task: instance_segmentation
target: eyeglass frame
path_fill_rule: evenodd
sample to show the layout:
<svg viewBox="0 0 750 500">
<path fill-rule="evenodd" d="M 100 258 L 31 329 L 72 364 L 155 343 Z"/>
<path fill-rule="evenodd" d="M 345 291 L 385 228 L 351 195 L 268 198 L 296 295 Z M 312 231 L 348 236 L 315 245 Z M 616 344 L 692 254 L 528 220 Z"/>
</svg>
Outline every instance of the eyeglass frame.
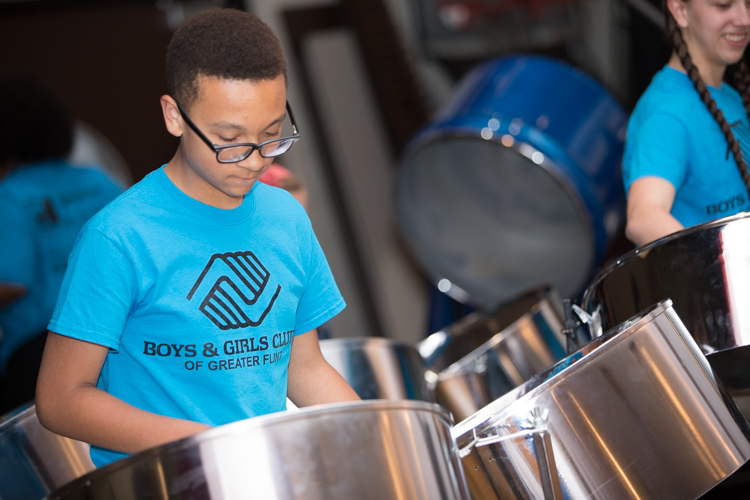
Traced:
<svg viewBox="0 0 750 500">
<path fill-rule="evenodd" d="M 174 100 L 183 119 L 193 131 L 197 134 L 199 138 L 209 146 L 216 155 L 217 162 L 224 164 L 240 162 L 248 158 L 256 149 L 262 158 L 275 158 L 287 152 L 301 137 L 296 124 L 293 113 L 288 101 L 286 101 L 286 110 L 290 118 L 292 129 L 292 135 L 269 140 L 258 144 L 254 143 L 242 143 L 222 145 L 216 145 L 200 130 L 188 116 L 176 99 Z M 262 154 L 261 149 L 264 145 L 271 143 L 290 139 L 293 141 L 287 150 L 278 155 L 270 156 L 266 156 Z M 250 147 L 249 152 L 241 157 L 230 160 L 223 160 L 219 159 L 220 152 L 225 149 L 239 147 L 243 146 Z"/>
</svg>

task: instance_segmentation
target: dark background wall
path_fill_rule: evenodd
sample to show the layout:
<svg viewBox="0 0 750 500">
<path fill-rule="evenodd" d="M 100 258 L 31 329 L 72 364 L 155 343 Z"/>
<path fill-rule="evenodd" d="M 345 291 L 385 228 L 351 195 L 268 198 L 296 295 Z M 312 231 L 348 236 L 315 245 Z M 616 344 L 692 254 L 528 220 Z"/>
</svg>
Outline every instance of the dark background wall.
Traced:
<svg viewBox="0 0 750 500">
<path fill-rule="evenodd" d="M 44 2 L 33 4 L 0 5 L 0 75 L 23 74 L 35 76 L 50 86 L 68 106 L 76 117 L 93 126 L 110 139 L 125 158 L 136 181 L 169 160 L 178 142 L 164 128 L 158 99 L 167 91 L 164 73 L 164 58 L 171 33 L 164 12 L 157 8 L 154 2 L 136 2 L 105 4 L 101 2 L 72 5 L 66 2 Z"/>
</svg>

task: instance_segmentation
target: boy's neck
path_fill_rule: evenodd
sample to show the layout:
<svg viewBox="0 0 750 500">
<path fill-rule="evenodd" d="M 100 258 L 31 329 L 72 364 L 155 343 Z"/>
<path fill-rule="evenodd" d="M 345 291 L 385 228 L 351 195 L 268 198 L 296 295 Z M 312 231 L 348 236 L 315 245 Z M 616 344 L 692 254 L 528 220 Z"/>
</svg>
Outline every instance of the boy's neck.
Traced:
<svg viewBox="0 0 750 500">
<path fill-rule="evenodd" d="M 229 210 L 239 207 L 243 203 L 244 196 L 232 196 L 221 191 L 202 178 L 193 170 L 187 164 L 179 146 L 172 160 L 164 167 L 164 171 L 172 183 L 181 191 L 188 196 L 200 202 L 213 207 L 222 209 Z"/>
</svg>

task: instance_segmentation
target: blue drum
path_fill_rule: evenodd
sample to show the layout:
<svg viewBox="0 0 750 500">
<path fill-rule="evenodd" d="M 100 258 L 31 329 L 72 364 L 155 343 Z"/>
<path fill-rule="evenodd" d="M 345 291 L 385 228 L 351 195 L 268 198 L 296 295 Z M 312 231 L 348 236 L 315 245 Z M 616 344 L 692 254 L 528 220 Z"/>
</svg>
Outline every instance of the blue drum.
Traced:
<svg viewBox="0 0 750 500">
<path fill-rule="evenodd" d="M 401 163 L 396 190 L 397 213 L 405 239 L 440 290 L 460 301 L 484 306 L 509 300 L 532 288 L 545 285 L 555 286 L 563 296 L 576 296 L 588 282 L 612 240 L 624 223 L 625 196 L 620 174 L 627 119 L 625 111 L 607 91 L 589 77 L 564 63 L 538 56 L 513 56 L 490 61 L 475 68 L 463 81 L 454 97 L 437 118 L 413 139 Z"/>
</svg>

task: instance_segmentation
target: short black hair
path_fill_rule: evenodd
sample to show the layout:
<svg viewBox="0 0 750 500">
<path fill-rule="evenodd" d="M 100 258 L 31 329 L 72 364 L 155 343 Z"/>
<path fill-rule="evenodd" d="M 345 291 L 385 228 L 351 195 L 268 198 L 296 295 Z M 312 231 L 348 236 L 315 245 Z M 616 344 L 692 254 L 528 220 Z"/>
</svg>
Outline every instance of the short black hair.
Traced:
<svg viewBox="0 0 750 500">
<path fill-rule="evenodd" d="M 287 63 L 279 40 L 268 26 L 255 15 L 235 9 L 216 8 L 199 14 L 185 22 L 174 34 L 167 49 L 166 70 L 168 93 L 186 109 L 198 97 L 198 76 L 212 76 L 225 79 L 258 81 L 275 79 L 282 74 L 287 82 Z"/>
<path fill-rule="evenodd" d="M 35 79 L 24 76 L 9 76 L 0 78 L 0 167 L 12 163 L 24 164 L 65 157 L 69 155 L 73 147 L 74 125 L 73 118 L 61 101 L 45 86 Z"/>
</svg>

